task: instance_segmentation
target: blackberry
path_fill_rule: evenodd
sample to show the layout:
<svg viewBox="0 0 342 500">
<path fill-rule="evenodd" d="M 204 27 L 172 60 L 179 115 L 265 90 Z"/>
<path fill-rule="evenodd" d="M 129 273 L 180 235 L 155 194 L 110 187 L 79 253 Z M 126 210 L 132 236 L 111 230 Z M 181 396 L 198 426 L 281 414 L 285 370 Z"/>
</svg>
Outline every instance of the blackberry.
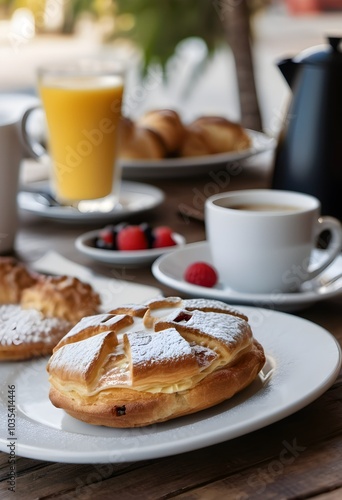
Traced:
<svg viewBox="0 0 342 500">
<path fill-rule="evenodd" d="M 148 244 L 148 248 L 152 248 L 155 238 L 153 232 L 153 230 L 149 223 L 145 222 L 144 222 L 139 225 L 139 226 L 144 233 L 146 237 Z"/>
</svg>

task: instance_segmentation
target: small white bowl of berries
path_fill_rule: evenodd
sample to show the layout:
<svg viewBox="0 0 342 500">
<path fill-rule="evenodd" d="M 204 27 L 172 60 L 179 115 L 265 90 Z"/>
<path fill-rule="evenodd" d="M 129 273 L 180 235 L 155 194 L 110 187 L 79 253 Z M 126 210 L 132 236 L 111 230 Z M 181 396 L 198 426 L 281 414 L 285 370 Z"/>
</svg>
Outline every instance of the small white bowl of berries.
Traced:
<svg viewBox="0 0 342 500">
<path fill-rule="evenodd" d="M 99 230 L 91 231 L 84 234 L 78 237 L 75 242 L 75 246 L 80 252 L 97 261 L 110 264 L 127 266 L 132 267 L 139 267 L 151 264 L 156 258 L 163 254 L 171 251 L 185 244 L 185 239 L 181 234 L 174 232 L 169 226 L 159 226 L 153 227 L 149 224 L 145 222 L 138 224 L 130 224 L 125 222 L 117 224 L 110 224 Z"/>
</svg>

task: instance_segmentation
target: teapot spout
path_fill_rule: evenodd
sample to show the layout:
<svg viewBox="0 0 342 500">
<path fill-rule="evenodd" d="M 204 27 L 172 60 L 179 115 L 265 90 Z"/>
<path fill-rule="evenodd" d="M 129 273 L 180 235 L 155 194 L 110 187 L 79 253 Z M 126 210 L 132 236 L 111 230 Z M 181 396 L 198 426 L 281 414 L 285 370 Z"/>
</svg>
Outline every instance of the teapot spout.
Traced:
<svg viewBox="0 0 342 500">
<path fill-rule="evenodd" d="M 294 60 L 290 58 L 288 59 L 284 59 L 278 62 L 277 65 L 284 77 L 291 89 L 293 84 L 295 75 L 297 71 L 297 64 L 293 61 Z"/>
</svg>

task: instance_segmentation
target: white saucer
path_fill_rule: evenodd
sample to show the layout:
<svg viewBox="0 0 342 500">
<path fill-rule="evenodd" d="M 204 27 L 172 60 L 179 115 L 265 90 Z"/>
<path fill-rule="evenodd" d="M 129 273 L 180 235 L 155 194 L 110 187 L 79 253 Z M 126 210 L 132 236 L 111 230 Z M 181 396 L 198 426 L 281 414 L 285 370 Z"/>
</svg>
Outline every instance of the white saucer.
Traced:
<svg viewBox="0 0 342 500">
<path fill-rule="evenodd" d="M 49 192 L 47 181 L 31 183 L 27 191 L 21 191 L 18 195 L 18 202 L 20 209 L 43 218 L 72 223 L 89 222 L 118 221 L 135 214 L 141 213 L 152 209 L 160 205 L 164 199 L 164 192 L 153 186 L 146 184 L 134 182 L 122 181 L 119 203 L 111 212 L 97 212 L 85 213 L 79 212 L 76 208 L 65 206 L 48 206 L 41 202 L 37 196 L 37 191 L 45 192 Z"/>
<path fill-rule="evenodd" d="M 342 294 L 342 286 L 328 285 L 324 288 L 320 288 L 324 283 L 342 272 L 342 256 L 338 257 L 334 263 L 321 274 L 319 278 L 305 284 L 300 291 L 292 293 L 284 293 L 276 292 L 269 294 L 254 294 L 238 292 L 221 283 L 212 288 L 202 287 L 188 283 L 183 279 L 184 272 L 188 265 L 196 261 L 205 261 L 211 265 L 212 261 L 208 243 L 204 241 L 187 245 L 183 247 L 158 258 L 152 265 L 152 272 L 159 281 L 191 297 L 203 297 L 221 300 L 234 304 L 246 304 L 261 307 L 270 307 L 277 310 L 292 311 L 303 309 L 317 302 Z M 314 253 L 315 259 L 320 257 L 321 252 L 317 249 Z"/>
<path fill-rule="evenodd" d="M 105 263 L 129 266 L 130 267 L 139 267 L 151 264 L 157 258 L 161 255 L 171 251 L 175 249 L 175 246 L 145 250 L 129 251 L 124 251 L 108 250 L 94 247 L 93 244 L 94 239 L 98 236 L 100 230 L 94 230 L 86 233 L 78 237 L 75 242 L 75 246 L 80 252 L 97 261 Z M 173 237 L 178 246 L 185 245 L 185 238 L 181 235 L 177 233 L 173 233 Z"/>
</svg>

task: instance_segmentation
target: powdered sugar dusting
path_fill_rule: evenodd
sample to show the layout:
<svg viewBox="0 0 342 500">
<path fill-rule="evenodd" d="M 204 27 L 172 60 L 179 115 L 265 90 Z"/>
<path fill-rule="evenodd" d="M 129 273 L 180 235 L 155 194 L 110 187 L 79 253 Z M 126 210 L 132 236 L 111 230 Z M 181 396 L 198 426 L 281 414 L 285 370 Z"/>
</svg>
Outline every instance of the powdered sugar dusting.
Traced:
<svg viewBox="0 0 342 500">
<path fill-rule="evenodd" d="M 222 311 L 224 313 L 233 315 L 238 316 L 242 318 L 247 319 L 243 313 L 227 304 L 221 301 L 211 299 L 197 298 L 192 299 L 186 299 L 182 301 L 182 305 L 185 309 L 190 310 L 198 309 L 199 310 L 208 310 L 212 309 L 212 312 L 218 312 Z"/>
<path fill-rule="evenodd" d="M 194 328 L 211 337 L 212 337 L 229 346 L 234 346 L 249 332 L 251 338 L 251 331 L 248 323 L 244 320 L 237 317 L 210 312 L 204 312 L 196 310 L 192 314 L 192 316 L 189 320 L 185 322 L 186 326 L 190 328 Z"/>
<path fill-rule="evenodd" d="M 249 324 L 241 318 L 224 314 L 212 312 L 205 312 L 197 310 L 192 311 L 177 309 L 164 320 L 160 322 L 174 326 L 181 325 L 190 331 L 207 336 L 214 339 L 230 349 L 234 349 L 241 342 L 247 337 L 252 338 L 252 333 Z"/>
<path fill-rule="evenodd" d="M 215 369 L 225 356 L 224 352 L 231 354 L 239 351 L 248 344 L 248 338 L 252 339 L 252 334 L 249 324 L 243 319 L 228 312 L 232 310 L 227 304 L 204 299 L 184 300 L 172 297 L 167 300 L 163 298 L 151 301 L 151 306 L 147 307 L 144 317 L 135 315 L 140 308 L 133 307 L 127 323 L 125 314 L 102 314 L 82 319 L 61 342 L 69 339 L 52 357 L 49 364 L 50 374 L 72 386 L 73 381 L 83 381 L 83 389 L 88 395 L 114 387 L 130 387 L 137 390 L 171 392 L 178 389 L 181 379 L 183 389 L 189 387 Z M 116 337 L 117 345 L 109 343 L 106 356 L 100 363 L 96 362 L 103 344 L 103 340 L 110 330 Z M 90 386 L 87 374 L 95 360 L 97 367 Z M 183 333 L 184 329 L 192 333 L 190 339 Z M 82 337 L 70 339 L 79 332 Z M 145 324 L 148 316 L 154 320 Z M 123 306 L 120 311 L 126 310 L 128 306 Z M 196 307 L 207 309 L 202 311 Z M 216 311 L 224 309 L 224 313 Z M 208 311 L 211 307 L 215 312 Z M 101 333 L 106 326 L 106 331 Z"/>
<path fill-rule="evenodd" d="M 143 364 L 162 363 L 166 361 L 171 362 L 185 357 L 192 356 L 191 348 L 189 344 L 173 327 L 160 333 L 149 333 L 144 331 L 136 332 L 132 334 L 128 333 L 127 337 L 130 345 L 132 361 L 133 365 Z"/>
<path fill-rule="evenodd" d="M 0 345 L 14 345 L 44 342 L 51 343 L 58 332 L 61 336 L 70 329 L 71 324 L 67 321 L 56 318 L 44 318 L 40 312 L 32 309 L 24 310 L 18 305 L 2 305 L 0 308 Z"/>
<path fill-rule="evenodd" d="M 79 333 L 91 328 L 95 328 L 99 332 L 108 331 L 117 327 L 124 318 L 127 318 L 127 315 L 98 314 L 98 315 L 89 316 L 85 317 L 71 329 L 67 335 L 63 338 L 63 342 L 66 340 L 78 335 Z"/>
<path fill-rule="evenodd" d="M 73 372 L 76 370 L 80 377 L 84 379 L 94 362 L 98 357 L 100 355 L 101 351 L 105 344 L 109 335 L 113 336 L 113 332 L 105 332 L 86 339 L 81 342 L 74 343 L 63 346 L 50 358 L 48 368 L 50 372 L 57 368 L 59 370 L 63 370 L 67 373 Z"/>
</svg>

